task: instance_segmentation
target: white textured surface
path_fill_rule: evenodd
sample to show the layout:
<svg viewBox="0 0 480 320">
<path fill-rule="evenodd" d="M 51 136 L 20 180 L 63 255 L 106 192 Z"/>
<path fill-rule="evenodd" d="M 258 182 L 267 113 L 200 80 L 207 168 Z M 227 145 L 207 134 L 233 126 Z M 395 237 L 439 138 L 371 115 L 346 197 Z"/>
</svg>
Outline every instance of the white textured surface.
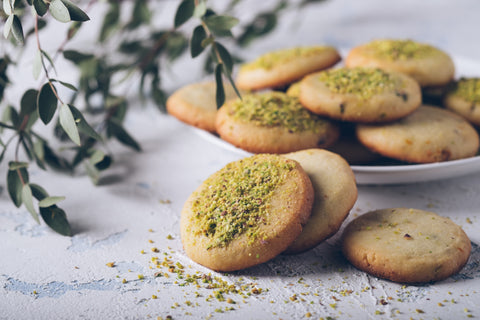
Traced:
<svg viewBox="0 0 480 320">
<path fill-rule="evenodd" d="M 306 318 L 309 312 L 313 318 L 358 319 L 460 319 L 469 316 L 480 317 L 480 234 L 480 173 L 454 179 L 404 185 L 374 186 L 359 186 L 359 199 L 348 220 L 370 210 L 389 207 L 412 207 L 436 212 L 451 219 L 463 227 L 473 242 L 472 255 L 466 267 L 457 275 L 438 283 L 421 286 L 406 286 L 381 280 L 354 269 L 342 258 L 338 245 L 338 235 L 311 251 L 295 256 L 281 256 L 260 266 L 230 274 L 212 274 L 231 284 L 243 285 L 242 293 L 224 293 L 225 299 L 232 298 L 237 303 L 231 304 L 214 297 L 216 290 L 208 289 L 206 284 L 188 284 L 165 267 L 154 268 L 151 257 L 168 258 L 185 266 L 185 273 L 207 275 L 210 271 L 193 263 L 184 255 L 179 237 L 179 213 L 186 198 L 206 177 L 240 155 L 213 144 L 196 134 L 194 130 L 170 117 L 159 114 L 153 107 L 137 108 L 128 118 L 128 128 L 142 144 L 144 152 L 137 154 L 114 144 L 116 164 L 105 176 L 103 185 L 94 188 L 86 176 L 70 177 L 34 169 L 31 175 L 31 182 L 40 182 L 51 194 L 67 196 L 61 205 L 67 213 L 74 232 L 71 238 L 59 236 L 43 225 L 36 225 L 26 210 L 13 208 L 3 185 L 0 200 L 0 319 L 141 319 L 171 316 L 175 319 L 197 319 L 211 317 L 217 319 L 283 319 Z M 480 9 L 479 1 L 407 1 L 386 3 L 380 0 L 356 1 L 340 1 L 334 0 L 294 16 L 271 37 L 256 43 L 254 50 L 261 51 L 293 44 L 326 43 L 345 48 L 379 37 L 413 38 L 436 45 L 450 52 L 472 59 L 480 59 L 480 43 L 475 37 L 480 25 L 477 15 Z M 180 73 L 188 64 L 172 67 L 173 73 Z M 156 271 L 167 273 L 170 277 L 153 277 Z M 251 293 L 250 285 L 263 290 L 258 294 Z M 176 83 L 196 80 L 179 76 Z M 5 177 L 5 166 L 2 162 L 0 177 Z M 106 267 L 107 262 L 115 262 L 115 268 Z M 160 252 L 151 252 L 155 246 Z"/>
</svg>

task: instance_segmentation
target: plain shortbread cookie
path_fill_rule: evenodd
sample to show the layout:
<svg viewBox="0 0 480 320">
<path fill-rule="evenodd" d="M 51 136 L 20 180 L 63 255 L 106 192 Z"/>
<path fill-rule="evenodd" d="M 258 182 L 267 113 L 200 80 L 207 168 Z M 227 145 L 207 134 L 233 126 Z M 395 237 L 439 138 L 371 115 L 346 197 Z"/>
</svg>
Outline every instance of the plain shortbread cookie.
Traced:
<svg viewBox="0 0 480 320">
<path fill-rule="evenodd" d="M 311 215 L 299 237 L 292 243 L 286 251 L 286 253 L 299 253 L 310 249 L 316 246 L 337 232 L 356 201 L 357 197 L 357 190 L 355 177 L 348 163 L 340 156 L 330 151 L 318 149 L 309 149 L 283 155 L 287 158 L 297 160 L 308 175 L 312 183 L 315 194 L 315 198 Z"/>
<path fill-rule="evenodd" d="M 468 260 L 471 250 L 471 242 L 463 230 L 449 219 L 440 216 L 434 213 L 416 209 L 399 208 L 372 211 L 360 216 L 351 222 L 343 232 L 343 252 L 346 258 L 357 268 L 378 277 L 404 283 L 421 283 L 437 281 L 447 278 L 461 270 Z"/>
</svg>

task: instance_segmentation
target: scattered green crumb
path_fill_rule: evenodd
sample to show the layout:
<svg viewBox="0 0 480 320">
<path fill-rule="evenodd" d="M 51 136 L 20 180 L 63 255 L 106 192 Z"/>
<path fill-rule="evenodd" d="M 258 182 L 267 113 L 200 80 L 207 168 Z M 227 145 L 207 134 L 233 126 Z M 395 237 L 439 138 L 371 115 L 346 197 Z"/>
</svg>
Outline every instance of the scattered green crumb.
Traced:
<svg viewBox="0 0 480 320">
<path fill-rule="evenodd" d="M 375 311 L 375 315 L 382 315 L 385 313 L 383 311 L 377 310 Z"/>
<path fill-rule="evenodd" d="M 476 103 L 480 103 L 480 78 L 462 78 L 450 85 L 448 92 L 465 100 L 469 102 Z"/>
<path fill-rule="evenodd" d="M 144 279 L 144 275 L 140 274 L 136 277 L 139 277 L 137 278 L 141 280 Z"/>
<path fill-rule="evenodd" d="M 152 246 L 151 251 L 157 253 L 159 252 L 159 249 L 155 247 L 153 247 Z"/>
<path fill-rule="evenodd" d="M 106 266 L 112 268 L 116 265 L 115 264 L 114 262 L 108 262 L 107 264 L 106 262 Z"/>
<path fill-rule="evenodd" d="M 158 297 L 156 295 L 152 295 L 151 299 L 152 298 L 153 299 L 157 299 Z"/>
<path fill-rule="evenodd" d="M 169 234 L 168 234 L 166 238 L 169 240 L 172 240 L 173 238 L 173 236 Z"/>
<path fill-rule="evenodd" d="M 426 313 L 421 309 L 415 309 L 415 312 L 421 314 Z"/>
<path fill-rule="evenodd" d="M 124 284 L 128 282 L 127 281 L 124 277 L 122 280 L 123 285 Z"/>
</svg>

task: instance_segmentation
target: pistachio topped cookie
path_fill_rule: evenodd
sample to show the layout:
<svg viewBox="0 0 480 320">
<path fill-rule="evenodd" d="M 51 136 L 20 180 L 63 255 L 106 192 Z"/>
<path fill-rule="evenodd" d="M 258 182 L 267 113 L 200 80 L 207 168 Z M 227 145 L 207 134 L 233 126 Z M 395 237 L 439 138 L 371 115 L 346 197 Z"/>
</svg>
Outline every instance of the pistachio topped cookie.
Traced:
<svg viewBox="0 0 480 320">
<path fill-rule="evenodd" d="M 215 271 L 232 271 L 247 268 L 268 261 L 282 252 L 297 238 L 311 213 L 314 194 L 311 182 L 302 167 L 295 161 L 276 155 L 261 154 L 230 163 L 209 177 L 193 192 L 184 205 L 181 215 L 181 237 L 186 254 L 194 261 Z"/>
<path fill-rule="evenodd" d="M 405 283 L 422 283 L 443 280 L 460 271 L 466 263 L 470 255 L 471 249 L 471 242 L 463 230 L 449 219 L 424 210 L 404 208 L 394 208 L 373 211 L 363 214 L 354 220 L 346 227 L 342 236 L 343 240 L 343 252 L 346 258 L 357 268 L 378 277 Z"/>
<path fill-rule="evenodd" d="M 444 104 L 446 108 L 460 115 L 476 126 L 480 126 L 480 78 L 462 78 L 452 83 L 449 87 L 444 99 Z"/>
<path fill-rule="evenodd" d="M 378 123 L 392 121 L 404 117 L 420 106 L 421 100 L 421 91 L 417 82 L 408 76 L 395 72 L 390 72 L 375 68 L 359 68 L 339 68 L 326 70 L 306 76 L 300 83 L 300 102 L 308 109 L 317 114 L 344 121 Z"/>
<path fill-rule="evenodd" d="M 479 147 L 479 137 L 477 132 L 470 123 L 458 115 L 450 111 L 432 106 L 423 105 L 414 112 L 401 120 L 390 123 L 379 125 L 360 124 L 356 126 L 356 133 L 359 141 L 370 149 L 384 156 L 402 161 L 414 163 L 428 163 L 460 159 L 474 156 L 477 152 Z"/>
<path fill-rule="evenodd" d="M 180 120 L 188 124 L 210 132 L 215 132 L 215 120 L 217 111 L 216 100 L 216 84 L 213 82 L 203 82 L 190 84 L 181 88 L 176 91 L 167 99 L 166 106 L 168 113 Z M 224 87 L 225 97 L 226 101 L 237 97 L 236 93 L 231 85 L 225 85 Z"/>
<path fill-rule="evenodd" d="M 347 67 L 375 67 L 407 74 L 416 80 L 423 87 L 433 87 L 446 85 L 453 79 L 455 70 L 453 61 L 449 55 L 443 51 L 430 45 L 410 40 L 386 39 L 380 39 L 352 48 L 346 59 L 345 63 Z"/>
<path fill-rule="evenodd" d="M 300 79 L 307 74 L 328 68 L 337 63 L 341 59 L 338 52 L 335 48 L 328 46 L 312 46 L 310 47 L 296 47 L 270 52 L 262 55 L 255 60 L 241 66 L 236 79 L 236 83 L 238 88 L 246 90 L 257 90 L 261 89 L 282 87 Z"/>
<path fill-rule="evenodd" d="M 244 95 L 241 99 L 229 101 L 219 109 L 216 120 L 216 128 L 221 138 L 238 147 L 253 153 L 286 153 L 309 148 L 326 147 L 334 143 L 338 136 L 338 127 L 330 121 L 310 112 L 301 105 L 297 98 L 289 96 L 281 92 L 265 92 Z"/>
</svg>

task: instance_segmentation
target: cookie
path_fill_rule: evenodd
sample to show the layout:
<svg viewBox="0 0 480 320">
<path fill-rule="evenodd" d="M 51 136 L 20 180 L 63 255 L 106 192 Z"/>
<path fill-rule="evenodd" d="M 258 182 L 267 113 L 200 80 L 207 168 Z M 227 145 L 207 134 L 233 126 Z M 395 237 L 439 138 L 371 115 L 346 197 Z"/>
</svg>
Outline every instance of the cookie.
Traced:
<svg viewBox="0 0 480 320">
<path fill-rule="evenodd" d="M 216 100 L 216 86 L 215 82 L 202 82 L 190 84 L 176 91 L 167 99 L 166 106 L 168 113 L 185 123 L 210 132 L 215 132 L 215 120 L 217 111 Z M 226 101 L 238 97 L 232 86 L 226 84 L 224 87 Z"/>
<path fill-rule="evenodd" d="M 409 40 L 385 39 L 377 40 L 352 48 L 348 54 L 344 64 L 348 67 L 377 67 L 382 69 L 404 73 L 415 79 L 423 87 L 434 86 L 441 86 L 445 85 L 453 79 L 455 71 L 454 63 L 450 56 L 443 51 L 430 45 Z"/>
<path fill-rule="evenodd" d="M 314 193 L 314 202 L 311 215 L 298 238 L 291 244 L 285 252 L 290 254 L 303 252 L 312 248 L 336 233 L 347 216 L 355 203 L 357 198 L 357 189 L 354 174 L 347 162 L 340 156 L 327 150 L 315 149 L 311 149 L 285 154 L 284 157 L 297 161 L 302 167 L 308 175 L 313 185 Z"/>
<path fill-rule="evenodd" d="M 375 68 L 342 68 L 330 69 L 309 75 L 300 81 L 300 102 L 312 112 L 335 119 L 344 121 L 376 123 L 392 121 L 403 117 L 414 111 L 421 103 L 421 91 L 417 82 L 408 76 L 395 72 L 390 72 Z"/>
<path fill-rule="evenodd" d="M 444 104 L 446 108 L 460 115 L 476 126 L 480 126 L 480 78 L 462 78 L 453 83 L 448 89 L 444 99 Z"/>
<path fill-rule="evenodd" d="M 307 74 L 328 68 L 337 63 L 341 58 L 338 52 L 335 48 L 328 46 L 313 46 L 309 47 L 299 47 L 284 49 L 267 53 L 262 55 L 255 60 L 241 66 L 235 81 L 238 87 L 245 90 L 256 90 L 268 88 L 276 88 L 285 86 L 300 79 Z"/>
<path fill-rule="evenodd" d="M 306 173 L 297 162 L 277 155 L 260 154 L 252 156 L 229 164 L 209 177 L 190 195 L 181 212 L 181 238 L 185 252 L 195 262 L 216 271 L 232 271 L 247 268 L 268 261 L 282 252 L 298 237 L 311 212 L 314 196 L 312 184 Z"/>
<path fill-rule="evenodd" d="M 423 105 L 410 115 L 396 122 L 380 125 L 357 125 L 356 132 L 359 141 L 373 151 L 390 158 L 413 163 L 428 163 L 460 159 L 474 156 L 477 152 L 479 147 L 479 136 L 475 129 L 466 120 L 450 111 L 432 106 Z"/>
<path fill-rule="evenodd" d="M 369 212 L 355 219 L 345 228 L 342 238 L 342 249 L 345 256 L 355 267 L 377 277 L 383 278 L 402 283 L 423 283 L 443 280 L 460 271 L 468 260 L 471 250 L 471 242 L 463 230 L 449 219 L 438 215 L 434 213 L 416 209 L 400 208 L 393 208 Z"/>
<path fill-rule="evenodd" d="M 338 127 L 330 121 L 310 112 L 301 105 L 297 98 L 291 97 L 281 92 L 273 92 L 256 93 L 245 95 L 240 99 L 233 100 L 227 103 L 219 109 L 216 120 L 217 131 L 222 139 L 240 148 L 253 153 L 285 153 L 316 147 L 322 148 L 332 145 L 338 137 Z"/>
</svg>

